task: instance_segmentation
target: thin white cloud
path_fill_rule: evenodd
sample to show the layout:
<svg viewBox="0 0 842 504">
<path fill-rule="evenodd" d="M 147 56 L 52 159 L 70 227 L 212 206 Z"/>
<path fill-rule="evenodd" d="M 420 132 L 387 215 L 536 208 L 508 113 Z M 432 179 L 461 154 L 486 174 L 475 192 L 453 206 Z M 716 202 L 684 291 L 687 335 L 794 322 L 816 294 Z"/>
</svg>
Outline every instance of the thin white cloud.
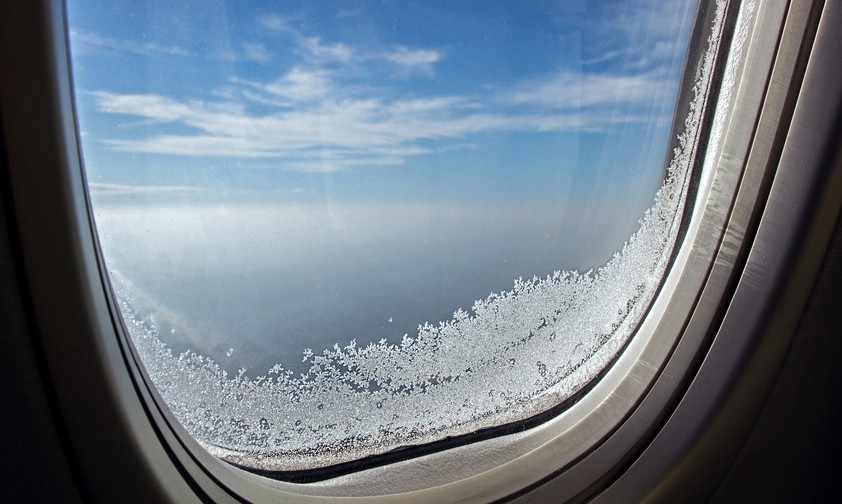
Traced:
<svg viewBox="0 0 842 504">
<path fill-rule="evenodd" d="M 271 55 L 264 45 L 260 43 L 245 43 L 243 46 L 243 57 L 247 60 L 255 61 L 261 63 L 266 63 L 271 59 Z"/>
<path fill-rule="evenodd" d="M 275 14 L 261 16 L 258 20 L 258 24 L 271 30 L 282 32 L 292 30 L 287 20 L 282 16 Z"/>
<path fill-rule="evenodd" d="M 583 62 L 587 66 L 595 65 L 621 72 L 632 72 L 656 69 L 669 59 L 680 59 L 684 57 L 684 50 L 692 16 L 692 11 L 698 3 L 694 0 L 677 0 L 670 2 L 659 0 L 638 0 L 634 2 L 621 2 L 609 7 L 605 6 L 599 16 L 571 17 L 568 22 L 579 23 L 582 32 L 589 35 L 588 43 L 583 47 L 587 56 Z"/>
<path fill-rule="evenodd" d="M 322 44 L 320 37 L 300 37 L 300 43 L 301 47 L 306 50 L 313 59 L 319 62 L 328 61 L 335 61 L 343 63 L 350 63 L 354 56 L 354 51 L 349 47 L 343 43 L 327 44 Z"/>
<path fill-rule="evenodd" d="M 620 59 L 624 56 L 625 52 L 624 50 L 616 49 L 614 50 L 604 51 L 597 56 L 587 59 L 583 60 L 583 65 L 588 66 L 596 64 L 616 61 Z"/>
<path fill-rule="evenodd" d="M 653 39 L 675 39 L 676 34 L 680 32 L 682 26 L 690 16 L 686 16 L 689 10 L 695 9 L 697 2 L 693 0 L 674 1 L 670 4 L 666 4 L 661 0 L 641 0 L 634 2 L 627 2 L 621 3 L 613 10 L 614 16 L 606 21 L 605 26 L 613 26 L 622 31 L 630 38 L 638 38 L 643 34 Z"/>
<path fill-rule="evenodd" d="M 405 47 L 397 47 L 394 51 L 385 55 L 385 59 L 407 70 L 416 70 L 428 73 L 432 72 L 434 64 L 440 61 L 443 57 L 441 52 L 429 49 L 413 49 Z"/>
<path fill-rule="evenodd" d="M 342 171 L 357 166 L 373 167 L 380 166 L 392 166 L 399 165 L 404 163 L 404 158 L 398 157 L 351 158 L 339 159 L 328 158 L 316 158 L 305 160 L 298 160 L 289 162 L 282 167 L 285 169 L 291 169 L 296 171 L 321 173 Z"/>
<path fill-rule="evenodd" d="M 389 113 L 397 115 L 417 116 L 421 114 L 426 114 L 440 112 L 457 108 L 463 109 L 470 108 L 478 108 L 479 105 L 470 101 L 464 97 L 456 96 L 438 96 L 440 97 L 422 98 L 410 98 L 393 102 L 389 104 Z"/>
<path fill-rule="evenodd" d="M 279 15 L 264 15 L 257 20 L 259 25 L 272 31 L 286 36 L 292 39 L 298 48 L 300 54 L 306 58 L 312 63 L 321 63 L 334 61 L 344 63 L 350 63 L 355 54 L 353 49 L 343 43 L 324 43 L 318 36 L 306 36 L 291 26 L 287 19 Z"/>
<path fill-rule="evenodd" d="M 275 81 L 268 84 L 262 84 L 251 82 L 247 83 L 253 87 L 271 95 L 287 100 L 292 103 L 297 103 L 319 99 L 324 97 L 331 93 L 333 86 L 328 71 L 319 69 L 312 70 L 299 67 L 295 67 Z"/>
<path fill-rule="evenodd" d="M 155 194 L 185 192 L 198 192 L 205 191 L 205 188 L 195 186 L 173 185 L 141 185 L 125 184 L 103 183 L 92 182 L 88 184 L 89 191 L 95 195 L 119 195 L 142 194 Z"/>
<path fill-rule="evenodd" d="M 240 95 L 240 89 L 234 86 L 228 85 L 229 86 L 224 86 L 213 89 L 209 92 L 210 96 L 220 99 L 231 101 L 232 100 L 239 99 Z"/>
<path fill-rule="evenodd" d="M 620 103 L 631 104 L 643 104 L 650 100 L 654 92 L 664 84 L 654 73 L 631 75 L 591 74 L 578 72 L 562 71 L 549 79 L 520 86 L 511 97 L 512 103 L 541 105 L 564 109 L 579 109 L 587 107 Z"/>
<path fill-rule="evenodd" d="M 414 48 L 399 46 L 388 52 L 359 51 L 342 42 L 326 42 L 317 36 L 308 36 L 295 29 L 287 19 L 278 15 L 266 15 L 258 19 L 258 25 L 289 38 L 295 43 L 297 53 L 301 55 L 308 66 L 318 66 L 331 63 L 336 63 L 348 66 L 367 61 L 386 61 L 396 66 L 403 72 L 418 72 L 431 74 L 435 64 L 442 60 L 443 52 L 427 48 Z"/>
<path fill-rule="evenodd" d="M 90 46 L 118 51 L 127 52 L 149 56 L 154 55 L 187 56 L 191 55 L 190 51 L 178 46 L 171 46 L 161 45 L 154 42 L 148 42 L 144 43 L 106 38 L 93 33 L 76 30 L 71 30 L 70 36 L 72 44 L 76 45 L 75 50 L 84 51 L 86 46 Z"/>
<path fill-rule="evenodd" d="M 88 93 L 97 100 L 97 105 L 100 111 L 108 113 L 120 114 L 143 117 L 143 118 L 158 121 L 171 122 L 186 118 L 190 112 L 190 107 L 173 99 L 157 95 L 143 94 L 124 94 L 105 92 L 93 92 Z"/>
<path fill-rule="evenodd" d="M 220 60 L 229 62 L 233 62 L 237 60 L 242 58 L 242 56 L 230 47 L 225 47 L 223 48 L 219 48 L 214 51 L 210 54 L 210 58 L 216 60 Z"/>
</svg>

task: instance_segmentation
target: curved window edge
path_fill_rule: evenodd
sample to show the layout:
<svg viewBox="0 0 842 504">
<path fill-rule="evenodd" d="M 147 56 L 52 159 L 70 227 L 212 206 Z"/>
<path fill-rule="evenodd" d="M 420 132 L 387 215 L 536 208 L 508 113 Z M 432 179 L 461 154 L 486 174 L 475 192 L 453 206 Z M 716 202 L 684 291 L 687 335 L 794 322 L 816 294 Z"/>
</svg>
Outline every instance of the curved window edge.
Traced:
<svg viewBox="0 0 842 504">
<path fill-rule="evenodd" d="M 842 7 L 836 2 L 791 2 L 775 69 L 780 80 L 773 82 L 763 112 L 780 109 L 787 120 L 763 133 L 762 116 L 751 154 L 760 153 L 748 162 L 769 163 L 776 167 L 767 198 L 756 210 L 756 232 L 727 308 L 703 362 L 669 420 L 628 470 L 595 501 L 610 502 L 622 494 L 623 499 L 669 501 L 692 492 L 700 498 L 712 497 L 740 449 L 761 410 L 789 348 L 842 214 L 842 157 L 840 129 L 842 71 L 834 64 L 842 55 L 838 35 L 842 20 Z M 765 159 L 764 148 L 778 155 Z"/>
</svg>

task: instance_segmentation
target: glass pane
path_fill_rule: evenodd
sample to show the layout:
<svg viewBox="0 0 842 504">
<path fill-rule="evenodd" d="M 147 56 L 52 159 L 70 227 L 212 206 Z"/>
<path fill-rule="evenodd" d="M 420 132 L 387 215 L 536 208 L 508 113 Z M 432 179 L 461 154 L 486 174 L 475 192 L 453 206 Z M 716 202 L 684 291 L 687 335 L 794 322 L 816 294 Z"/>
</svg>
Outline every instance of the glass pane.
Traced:
<svg viewBox="0 0 842 504">
<path fill-rule="evenodd" d="M 148 374 L 180 422 L 211 453 L 240 464 L 274 471 L 315 468 L 522 420 L 563 402 L 597 376 L 626 344 L 657 290 L 672 250 L 686 189 L 689 153 L 684 145 L 698 122 L 693 106 L 677 151 L 669 153 L 675 103 L 695 8 L 693 2 L 620 1 L 524 2 L 495 1 L 205 2 L 71 0 L 68 9 L 78 117 L 90 193 L 101 245 L 125 321 Z"/>
</svg>

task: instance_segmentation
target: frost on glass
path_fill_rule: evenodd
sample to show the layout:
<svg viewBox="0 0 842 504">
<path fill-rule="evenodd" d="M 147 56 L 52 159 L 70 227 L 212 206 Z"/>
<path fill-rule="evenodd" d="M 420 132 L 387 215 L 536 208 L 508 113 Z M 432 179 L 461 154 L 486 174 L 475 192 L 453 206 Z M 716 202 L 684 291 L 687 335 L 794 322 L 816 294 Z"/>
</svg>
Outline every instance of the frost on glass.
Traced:
<svg viewBox="0 0 842 504">
<path fill-rule="evenodd" d="M 160 338 L 155 319 L 136 310 L 131 282 L 114 271 L 110 272 L 123 315 L 146 371 L 175 417 L 207 450 L 225 460 L 264 470 L 300 470 L 326 466 L 386 452 L 399 447 L 427 443 L 525 419 L 551 408 L 582 389 L 608 365 L 629 340 L 649 306 L 666 271 L 679 228 L 689 182 L 690 168 L 724 8 L 720 1 L 708 50 L 699 68 L 690 109 L 662 185 L 636 231 L 603 267 L 586 272 L 558 271 L 547 277 L 517 278 L 511 288 L 476 301 L 470 309 L 458 308 L 449 321 L 421 326 L 397 345 L 383 341 L 362 346 L 353 340 L 327 349 L 306 349 L 302 357 L 309 370 L 297 374 L 277 364 L 264 376 L 249 378 L 244 372 L 231 376 L 214 361 L 193 351 L 176 355 Z"/>
</svg>

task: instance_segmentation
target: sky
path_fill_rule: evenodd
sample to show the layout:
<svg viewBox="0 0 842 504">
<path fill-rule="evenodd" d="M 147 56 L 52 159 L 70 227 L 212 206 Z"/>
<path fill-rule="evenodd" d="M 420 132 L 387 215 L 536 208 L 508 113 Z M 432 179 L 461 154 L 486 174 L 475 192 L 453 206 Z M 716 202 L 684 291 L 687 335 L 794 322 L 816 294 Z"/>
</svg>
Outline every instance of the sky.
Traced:
<svg viewBox="0 0 842 504">
<path fill-rule="evenodd" d="M 511 289 L 514 278 L 550 275 L 554 270 L 599 268 L 631 236 L 663 179 L 677 92 L 694 12 L 692 1 L 385 1 L 309 2 L 69 0 L 67 6 L 75 96 L 85 168 L 106 263 L 133 284 L 137 304 L 155 315 L 165 340 L 177 350 L 198 349 L 232 371 L 242 366 L 267 369 L 280 359 L 293 363 L 304 347 L 329 348 L 334 342 L 398 340 L 424 322 L 439 322 L 491 293 Z"/>
<path fill-rule="evenodd" d="M 589 199 L 597 186 L 609 199 L 644 193 L 647 204 L 659 182 L 693 8 L 689 2 L 627 1 L 510 1 L 214 2 L 76 0 L 68 2 L 72 62 L 85 160 L 92 191 L 107 194 L 181 194 L 199 198 L 198 192 L 263 194 L 274 200 L 508 201 Z"/>
</svg>

